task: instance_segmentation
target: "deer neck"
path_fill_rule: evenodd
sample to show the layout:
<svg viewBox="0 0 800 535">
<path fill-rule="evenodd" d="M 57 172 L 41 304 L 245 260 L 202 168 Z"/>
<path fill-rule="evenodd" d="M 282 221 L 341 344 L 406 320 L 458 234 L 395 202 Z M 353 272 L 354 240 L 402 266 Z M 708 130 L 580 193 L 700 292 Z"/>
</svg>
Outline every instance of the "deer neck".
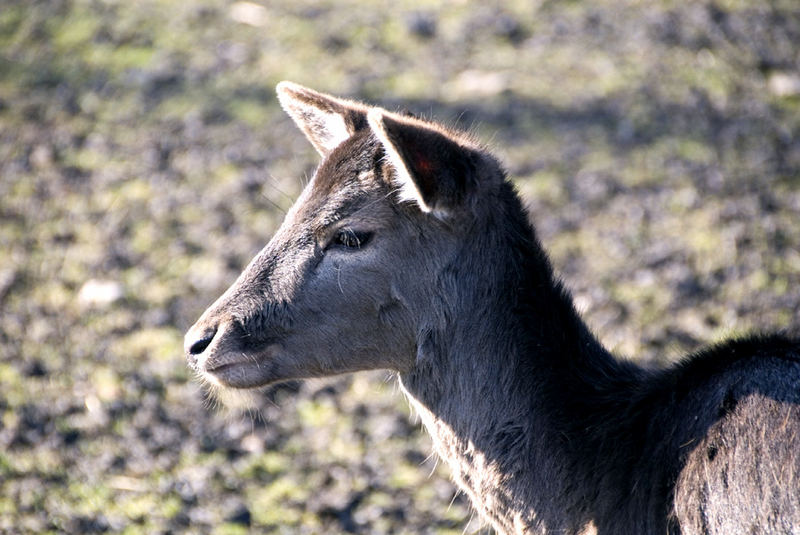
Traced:
<svg viewBox="0 0 800 535">
<path fill-rule="evenodd" d="M 454 479 L 481 514 L 491 521 L 498 533 L 579 532 L 591 525 L 591 513 L 586 508 L 591 468 L 585 461 L 587 452 L 575 450 L 574 444 L 590 445 L 597 437 L 582 436 L 583 409 L 599 407 L 609 396 L 598 390 L 617 388 L 614 378 L 625 375 L 615 360 L 601 347 L 574 310 L 570 297 L 554 278 L 548 261 L 537 241 L 520 207 L 512 228 L 474 233 L 487 241 L 465 246 L 464 260 L 474 254 L 485 255 L 489 241 L 498 244 L 492 268 L 503 267 L 496 273 L 471 273 L 450 315 L 455 319 L 430 332 L 420 343 L 416 369 L 400 375 L 401 385 L 432 438 L 436 452 L 448 463 Z M 583 465 L 587 473 L 579 473 Z"/>
</svg>

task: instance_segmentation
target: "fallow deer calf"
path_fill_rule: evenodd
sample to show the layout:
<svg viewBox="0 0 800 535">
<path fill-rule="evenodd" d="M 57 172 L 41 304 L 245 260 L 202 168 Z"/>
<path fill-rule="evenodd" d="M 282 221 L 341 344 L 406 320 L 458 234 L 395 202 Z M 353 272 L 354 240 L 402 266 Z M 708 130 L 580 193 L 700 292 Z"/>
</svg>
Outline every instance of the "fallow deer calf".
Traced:
<svg viewBox="0 0 800 535">
<path fill-rule="evenodd" d="M 402 388 L 433 438 L 436 451 L 448 464 L 456 481 L 498 533 L 699 534 L 800 533 L 800 342 L 779 335 L 733 340 L 694 355 L 667 369 L 652 372 L 613 357 L 596 339 L 573 308 L 571 297 L 555 275 L 515 192 L 496 159 L 470 138 L 439 125 L 322 94 L 285 81 L 277 86 L 281 104 L 321 154 L 322 163 L 271 241 L 186 335 L 187 360 L 207 382 L 240 390 L 282 381 L 380 368 L 397 371 Z"/>
</svg>

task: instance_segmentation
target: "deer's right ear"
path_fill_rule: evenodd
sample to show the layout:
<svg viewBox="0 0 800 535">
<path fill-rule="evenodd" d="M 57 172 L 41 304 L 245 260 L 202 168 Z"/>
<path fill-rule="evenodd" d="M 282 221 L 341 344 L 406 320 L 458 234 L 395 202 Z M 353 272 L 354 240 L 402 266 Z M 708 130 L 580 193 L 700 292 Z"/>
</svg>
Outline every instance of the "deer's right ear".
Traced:
<svg viewBox="0 0 800 535">
<path fill-rule="evenodd" d="M 479 166 L 482 159 L 481 152 L 466 139 L 435 124 L 418 119 L 391 113 L 375 107 L 368 112 L 369 125 L 382 144 L 395 172 L 394 180 L 400 188 L 400 196 L 402 200 L 415 202 L 422 211 L 441 217 L 446 216 L 462 205 L 477 187 Z"/>
<path fill-rule="evenodd" d="M 351 136 L 358 130 L 367 126 L 366 116 L 368 108 L 358 103 L 320 93 L 291 82 L 283 81 L 278 84 L 276 88 L 279 100 L 283 108 L 303 132 L 312 144 L 323 157 L 329 153 L 342 142 Z"/>
</svg>

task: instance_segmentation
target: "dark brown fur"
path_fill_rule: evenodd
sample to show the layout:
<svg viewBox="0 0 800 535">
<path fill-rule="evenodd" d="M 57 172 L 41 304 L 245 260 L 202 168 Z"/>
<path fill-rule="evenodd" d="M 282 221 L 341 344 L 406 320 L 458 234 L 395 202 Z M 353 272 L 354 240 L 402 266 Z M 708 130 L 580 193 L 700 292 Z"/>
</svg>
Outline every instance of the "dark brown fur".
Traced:
<svg viewBox="0 0 800 535">
<path fill-rule="evenodd" d="M 517 196 L 495 159 L 471 140 L 433 124 L 338 99 L 291 84 L 278 86 L 283 105 L 323 156 L 323 162 L 281 229 L 238 279 L 186 335 L 188 361 L 207 381 L 235 388 L 254 387 L 283 380 L 378 368 L 397 370 L 402 387 L 433 438 L 435 447 L 475 506 L 499 533 L 699 534 L 799 533 L 800 525 L 800 342 L 778 335 L 730 341 L 696 354 L 671 368 L 652 372 L 615 358 L 601 346 L 577 314 L 567 291 L 557 279 Z"/>
</svg>

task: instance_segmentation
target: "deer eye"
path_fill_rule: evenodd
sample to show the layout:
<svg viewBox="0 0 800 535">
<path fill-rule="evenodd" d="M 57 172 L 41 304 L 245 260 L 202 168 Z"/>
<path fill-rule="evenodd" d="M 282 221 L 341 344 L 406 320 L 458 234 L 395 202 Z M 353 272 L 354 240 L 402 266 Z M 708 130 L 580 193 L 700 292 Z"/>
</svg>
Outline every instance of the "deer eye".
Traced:
<svg viewBox="0 0 800 535">
<path fill-rule="evenodd" d="M 359 249 L 366 245 L 371 236 L 371 233 L 354 231 L 351 229 L 341 229 L 336 234 L 330 245 L 337 247 L 348 249 Z"/>
</svg>

